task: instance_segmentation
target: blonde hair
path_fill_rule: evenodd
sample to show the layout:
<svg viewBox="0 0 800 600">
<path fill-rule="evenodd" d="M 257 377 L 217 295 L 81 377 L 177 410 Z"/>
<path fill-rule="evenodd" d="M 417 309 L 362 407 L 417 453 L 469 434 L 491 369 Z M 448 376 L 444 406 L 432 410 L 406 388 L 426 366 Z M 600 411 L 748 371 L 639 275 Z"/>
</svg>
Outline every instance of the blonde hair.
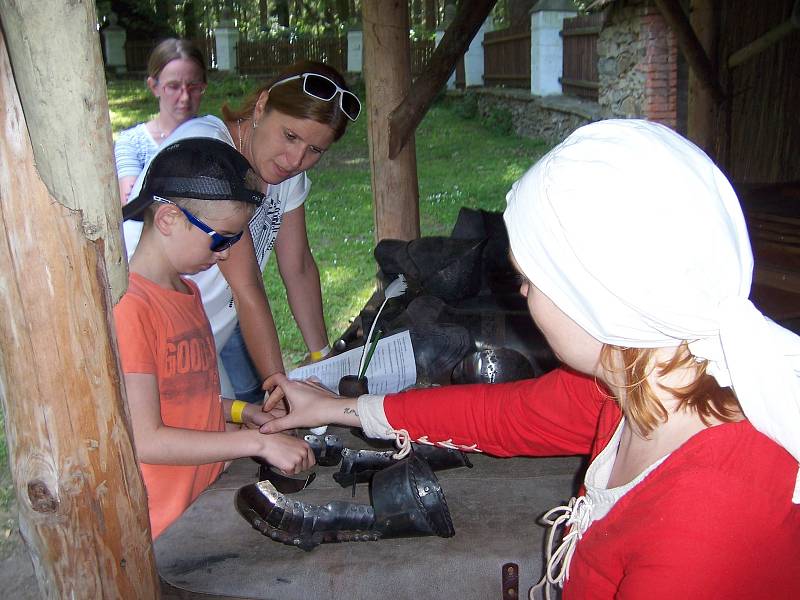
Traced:
<svg viewBox="0 0 800 600">
<path fill-rule="evenodd" d="M 266 111 L 274 110 L 297 119 L 309 119 L 328 126 L 334 131 L 334 141 L 338 140 L 345 133 L 348 122 L 347 118 L 340 108 L 338 96 L 331 101 L 322 101 L 303 92 L 303 81 L 298 79 L 271 89 L 265 108 Z M 310 61 L 300 61 L 290 66 L 276 77 L 258 88 L 245 99 L 238 109 L 233 109 L 226 102 L 221 109 L 225 121 L 234 121 L 251 119 L 260 96 L 278 82 L 293 76 L 305 73 L 315 73 L 329 78 L 344 90 L 349 90 L 344 79 L 338 71 L 324 64 Z"/>
<path fill-rule="evenodd" d="M 657 426 L 667 420 L 668 414 L 647 379 L 655 371 L 658 377 L 663 377 L 679 369 L 694 370 L 693 382 L 679 388 L 661 387 L 678 399 L 678 410 L 693 410 L 708 427 L 712 418 L 725 422 L 733 422 L 741 416 L 741 408 L 733 390 L 721 387 L 707 371 L 707 360 L 698 361 L 690 353 L 685 342 L 675 350 L 671 359 L 665 362 L 658 362 L 656 355 L 658 349 L 644 348 L 627 348 L 604 343 L 600 356 L 600 364 L 606 371 L 621 376 L 621 382 L 617 384 L 625 390 L 618 399 L 626 418 L 634 424 L 642 435 L 647 435 Z"/>
</svg>

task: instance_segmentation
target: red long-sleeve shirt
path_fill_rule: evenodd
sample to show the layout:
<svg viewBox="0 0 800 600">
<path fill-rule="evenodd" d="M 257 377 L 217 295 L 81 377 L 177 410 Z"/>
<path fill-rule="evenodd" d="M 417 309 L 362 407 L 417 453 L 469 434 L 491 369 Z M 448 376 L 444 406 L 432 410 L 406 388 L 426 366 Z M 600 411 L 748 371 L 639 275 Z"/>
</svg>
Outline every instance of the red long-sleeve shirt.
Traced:
<svg viewBox="0 0 800 600">
<path fill-rule="evenodd" d="M 748 421 L 713 426 L 693 436 L 617 502 L 606 516 L 594 522 L 578 543 L 564 590 L 563 599 L 617 598 L 622 599 L 745 598 L 800 599 L 800 506 L 790 503 L 798 464 L 785 450 L 754 429 Z M 534 380 L 497 385 L 456 386 L 445 389 L 418 390 L 385 397 L 384 411 L 391 427 L 406 429 L 414 440 L 424 437 L 431 442 L 450 440 L 459 446 L 473 446 L 495 456 L 535 456 L 587 454 L 593 459 L 608 443 L 621 419 L 620 408 L 591 379 L 562 369 Z"/>
</svg>

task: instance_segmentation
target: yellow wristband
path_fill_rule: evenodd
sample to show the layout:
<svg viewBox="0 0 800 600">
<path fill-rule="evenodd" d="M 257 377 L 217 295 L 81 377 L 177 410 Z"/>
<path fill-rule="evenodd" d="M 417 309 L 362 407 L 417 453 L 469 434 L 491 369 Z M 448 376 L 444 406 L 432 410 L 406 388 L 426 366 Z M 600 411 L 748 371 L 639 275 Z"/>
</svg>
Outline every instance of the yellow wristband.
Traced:
<svg viewBox="0 0 800 600">
<path fill-rule="evenodd" d="M 329 345 L 327 345 L 320 350 L 316 351 L 310 351 L 310 357 L 312 361 L 319 361 L 330 353 L 331 349 Z"/>
<path fill-rule="evenodd" d="M 238 424 L 243 423 L 242 419 L 242 415 L 247 403 L 240 400 L 236 400 L 232 402 L 230 412 L 231 422 Z"/>
</svg>

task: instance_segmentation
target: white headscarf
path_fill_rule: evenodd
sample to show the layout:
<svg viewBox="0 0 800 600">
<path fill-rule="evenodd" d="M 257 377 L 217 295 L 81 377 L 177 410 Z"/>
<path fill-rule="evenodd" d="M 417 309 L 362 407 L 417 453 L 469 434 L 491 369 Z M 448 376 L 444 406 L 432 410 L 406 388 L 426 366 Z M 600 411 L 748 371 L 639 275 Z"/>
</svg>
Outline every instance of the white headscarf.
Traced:
<svg viewBox="0 0 800 600">
<path fill-rule="evenodd" d="M 526 277 L 582 328 L 601 342 L 627 347 L 652 348 L 677 346 L 686 340 L 694 357 L 709 360 L 708 372 L 723 386 L 732 386 L 749 422 L 800 460 L 800 337 L 764 317 L 748 299 L 754 261 L 740 204 L 729 182 L 703 151 L 665 126 L 638 120 L 607 120 L 581 127 L 539 161 L 510 190 L 504 215 L 513 255 Z M 800 477 L 792 500 L 800 504 Z"/>
</svg>

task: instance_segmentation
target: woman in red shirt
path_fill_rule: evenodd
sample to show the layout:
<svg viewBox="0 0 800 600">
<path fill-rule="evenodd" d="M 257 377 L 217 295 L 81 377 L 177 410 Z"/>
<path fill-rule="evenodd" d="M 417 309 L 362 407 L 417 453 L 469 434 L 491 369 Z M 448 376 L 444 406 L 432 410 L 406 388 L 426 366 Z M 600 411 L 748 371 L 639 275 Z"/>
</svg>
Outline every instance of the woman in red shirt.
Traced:
<svg viewBox="0 0 800 600">
<path fill-rule="evenodd" d="M 564 598 L 800 598 L 800 487 L 797 482 L 800 450 L 800 338 L 764 317 L 748 299 L 754 262 L 738 199 L 728 181 L 701 150 L 665 126 L 638 120 L 609 120 L 581 127 L 538 162 L 510 189 L 505 217 L 513 259 L 523 277 L 521 288 L 532 316 L 565 366 L 536 380 L 506 384 L 417 390 L 385 397 L 340 398 L 314 384 L 272 377 L 266 385 L 278 384 L 264 410 L 287 397 L 291 413 L 262 426 L 266 432 L 333 422 L 363 427 L 367 435 L 440 444 L 502 456 L 588 454 L 592 459 L 579 495 L 543 517 L 554 533 L 561 524 L 568 526 L 560 542 L 552 535 L 547 567 L 540 586 L 562 585 Z"/>
</svg>

